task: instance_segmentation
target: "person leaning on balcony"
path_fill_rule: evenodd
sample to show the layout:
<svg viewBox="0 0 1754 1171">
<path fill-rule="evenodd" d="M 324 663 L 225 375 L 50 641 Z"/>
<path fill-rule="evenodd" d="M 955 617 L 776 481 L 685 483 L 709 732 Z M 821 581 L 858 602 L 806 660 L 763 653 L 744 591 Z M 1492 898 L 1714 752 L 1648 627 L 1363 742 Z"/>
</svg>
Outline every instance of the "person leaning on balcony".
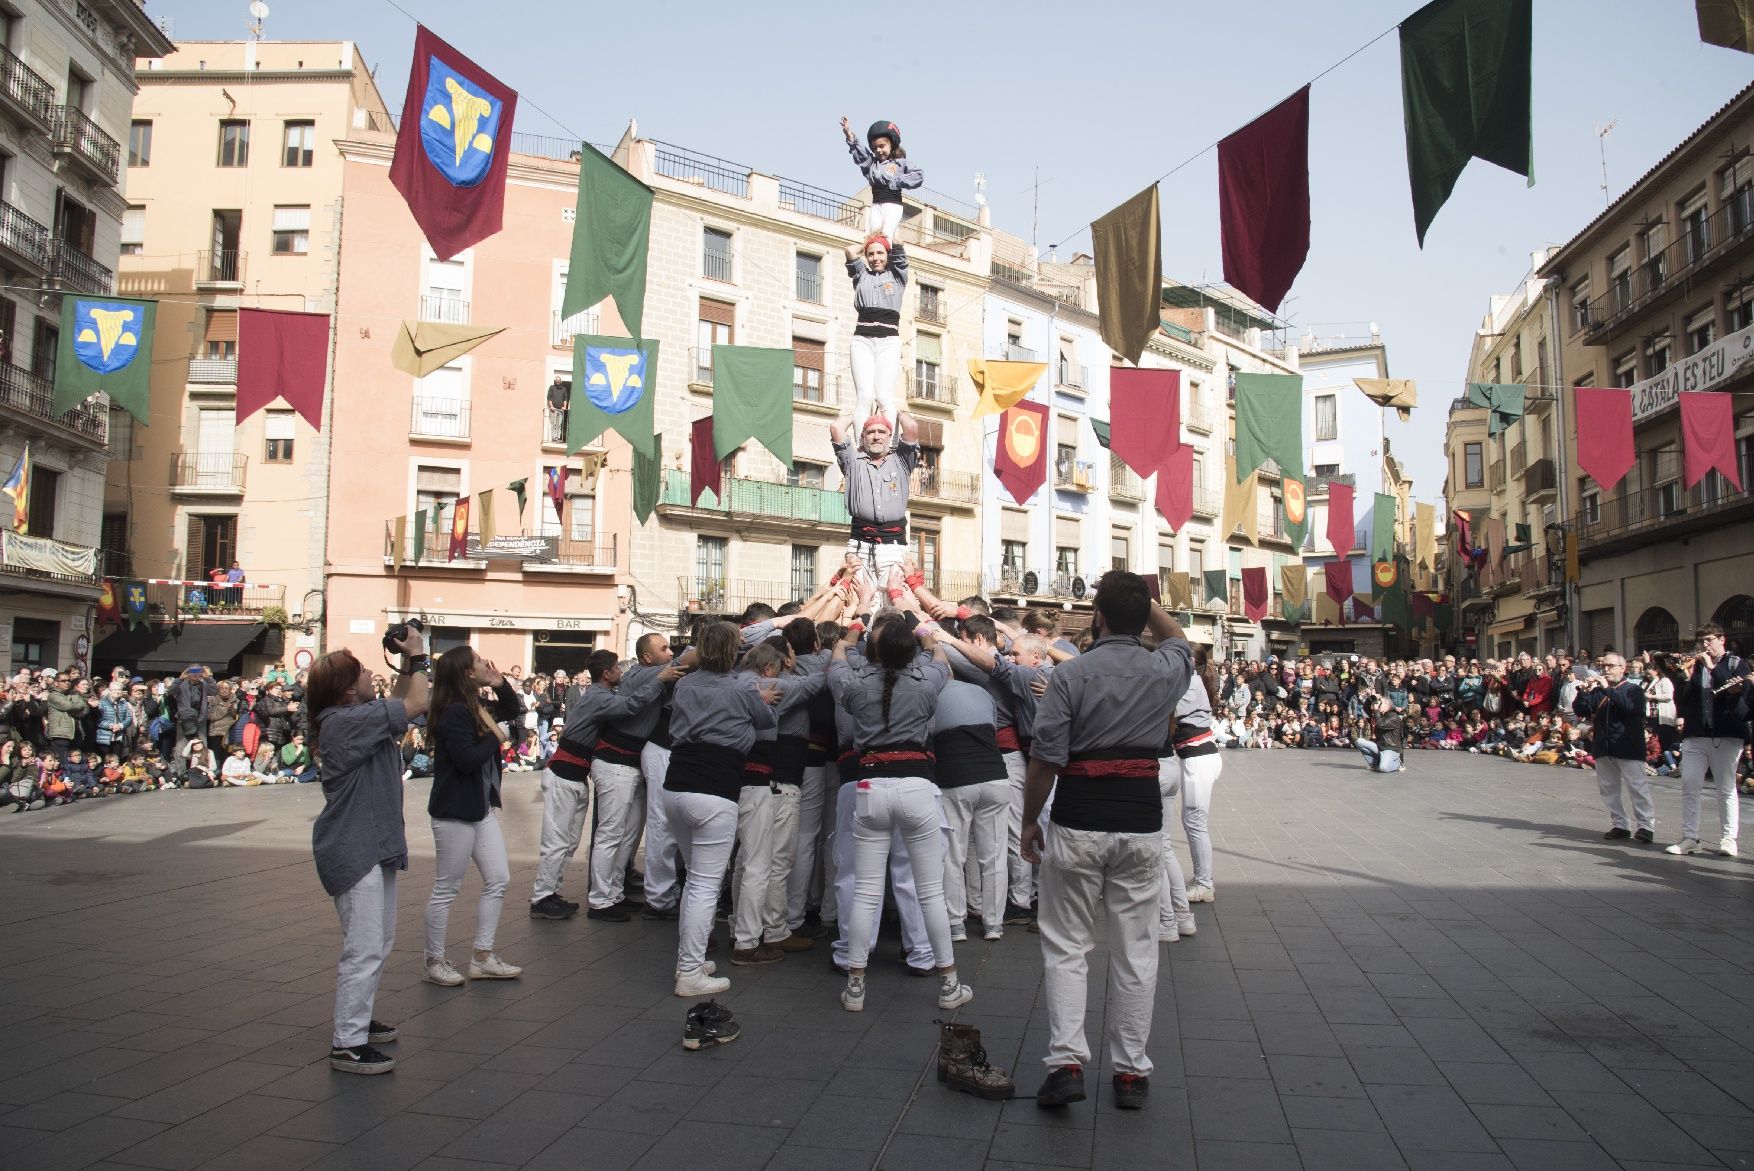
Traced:
<svg viewBox="0 0 1754 1171">
<path fill-rule="evenodd" d="M 856 555 L 874 579 L 886 576 L 889 568 L 901 566 L 907 555 L 907 523 L 910 477 L 920 458 L 918 422 L 906 411 L 898 413 L 899 437 L 883 415 L 873 415 L 864 420 L 856 453 L 849 439 L 844 417 L 829 426 L 833 449 L 845 478 L 846 503 L 851 519 L 847 551 Z"/>
</svg>

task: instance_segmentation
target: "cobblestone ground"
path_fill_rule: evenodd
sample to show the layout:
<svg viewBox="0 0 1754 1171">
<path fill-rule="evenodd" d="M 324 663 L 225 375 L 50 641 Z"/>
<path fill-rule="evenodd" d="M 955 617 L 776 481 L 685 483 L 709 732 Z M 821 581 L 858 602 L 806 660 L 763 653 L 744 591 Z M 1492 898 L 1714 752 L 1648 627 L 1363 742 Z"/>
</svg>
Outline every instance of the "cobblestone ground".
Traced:
<svg viewBox="0 0 1754 1171">
<path fill-rule="evenodd" d="M 1145 1111 L 1115 1112 L 1106 1067 L 1090 1071 L 1091 1100 L 1056 1113 L 951 1094 L 935 1081 L 932 982 L 906 978 L 891 942 L 879 949 L 864 1015 L 842 1012 L 824 948 L 763 969 L 728 969 L 741 1039 L 708 1053 L 680 1047 L 684 1003 L 670 996 L 674 924 L 534 923 L 524 914 L 541 811 L 534 777 L 507 779 L 513 883 L 498 947 L 526 976 L 452 991 L 420 982 L 420 915 L 433 872 L 422 785 L 408 793 L 412 868 L 400 886 L 400 932 L 377 1012 L 402 1028 L 393 1076 L 354 1079 L 325 1064 L 338 926 L 308 858 L 309 825 L 322 800 L 314 787 L 150 794 L 0 818 L 0 1166 L 11 1168 L 615 1168 L 1190 1166 L 1201 1168 L 1575 1168 L 1754 1164 L 1754 863 L 1608 844 L 1591 774 L 1424 753 L 1399 778 L 1366 775 L 1346 752 L 1230 752 L 1213 804 L 1218 902 L 1198 908 L 1198 936 L 1166 947 L 1150 1049 L 1157 1068 Z M 1001 942 L 964 944 L 957 959 L 978 996 L 962 1015 L 1033 1095 L 1046 1042 L 1038 938 L 1013 927 Z M 474 873 L 452 915 L 453 958 L 473 931 Z M 1658 846 L 1676 837 L 1678 791 L 1660 781 Z M 1105 958 L 1094 955 L 1090 1027 L 1100 1032 Z M 568 892 L 581 899 L 583 868 L 575 861 Z"/>
</svg>

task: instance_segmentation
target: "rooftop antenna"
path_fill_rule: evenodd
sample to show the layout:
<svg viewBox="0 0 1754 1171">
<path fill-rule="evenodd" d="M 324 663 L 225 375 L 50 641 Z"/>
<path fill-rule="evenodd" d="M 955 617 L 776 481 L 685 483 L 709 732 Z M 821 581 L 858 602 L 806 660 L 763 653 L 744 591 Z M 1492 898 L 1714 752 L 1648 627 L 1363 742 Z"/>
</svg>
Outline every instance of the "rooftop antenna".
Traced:
<svg viewBox="0 0 1754 1171">
<path fill-rule="evenodd" d="M 252 0 L 249 6 L 249 12 L 252 19 L 248 26 L 251 40 L 260 41 L 263 36 L 263 27 L 265 20 L 270 14 L 269 5 L 262 0 Z"/>
<path fill-rule="evenodd" d="M 1614 130 L 1618 122 L 1614 120 L 1595 126 L 1595 131 L 1598 136 L 1602 175 L 1600 187 L 1603 194 L 1605 207 L 1610 205 L 1609 191 L 1605 152 L 1606 137 Z"/>
</svg>

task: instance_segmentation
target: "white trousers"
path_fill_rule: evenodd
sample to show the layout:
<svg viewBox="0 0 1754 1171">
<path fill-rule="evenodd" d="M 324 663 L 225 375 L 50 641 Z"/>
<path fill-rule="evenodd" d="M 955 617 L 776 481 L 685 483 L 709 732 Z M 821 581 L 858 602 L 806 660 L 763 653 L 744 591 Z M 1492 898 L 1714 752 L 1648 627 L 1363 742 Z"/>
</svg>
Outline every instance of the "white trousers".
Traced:
<svg viewBox="0 0 1754 1171">
<path fill-rule="evenodd" d="M 900 371 L 900 337 L 864 337 L 855 335 L 851 340 L 850 361 L 855 390 L 854 426 L 856 435 L 863 430 L 864 420 L 873 413 L 873 407 L 894 425 L 896 415 L 895 390 Z"/>
<path fill-rule="evenodd" d="M 1173 755 L 1159 759 L 1160 796 L 1163 815 L 1159 922 L 1162 927 L 1176 930 L 1178 916 L 1191 913 L 1184 876 L 1174 845 L 1174 814 L 1178 796 L 1182 795 L 1184 761 Z"/>
<path fill-rule="evenodd" d="M 867 237 L 873 234 L 881 234 L 893 244 L 896 232 L 902 220 L 904 208 L 902 203 L 874 203 L 866 205 L 865 214 L 865 230 Z"/>
<path fill-rule="evenodd" d="M 833 889 L 825 892 L 825 908 L 832 892 L 838 914 L 839 932 L 831 950 L 834 963 L 847 966 L 852 921 L 857 918 L 854 816 L 856 810 L 855 783 L 848 782 L 835 787 L 835 831 L 829 842 L 829 855 L 835 863 Z M 935 967 L 937 963 L 920 908 L 910 858 L 897 830 L 893 835 L 889 861 L 889 880 L 896 902 L 902 942 L 908 963 L 916 968 Z M 881 918 L 881 904 L 866 914 L 871 940 L 878 938 Z"/>
<path fill-rule="evenodd" d="M 436 852 L 434 886 L 425 911 L 426 940 L 425 953 L 429 960 L 445 957 L 446 937 L 451 906 L 459 892 L 469 864 L 473 860 L 483 879 L 483 888 L 478 904 L 474 949 L 491 952 L 509 880 L 509 865 L 501 824 L 492 808 L 480 822 L 435 818 L 431 820 Z"/>
<path fill-rule="evenodd" d="M 948 827 L 948 854 L 944 878 L 945 899 L 952 927 L 966 925 L 970 889 L 978 890 L 980 918 L 989 930 L 1002 924 L 1006 891 L 1005 826 L 1010 800 L 1010 781 L 1001 779 L 941 790 L 941 798 Z M 978 885 L 971 884 L 966 873 L 971 861 L 978 867 Z"/>
<path fill-rule="evenodd" d="M 1682 836 L 1699 840 L 1701 799 L 1707 771 L 1711 774 L 1716 793 L 1723 836 L 1735 840 L 1739 833 L 1739 798 L 1736 787 L 1736 766 L 1744 744 L 1740 738 L 1688 736 L 1681 741 L 1682 803 Z"/>
<path fill-rule="evenodd" d="M 680 895 L 677 874 L 678 851 L 669 827 L 664 801 L 664 778 L 669 766 L 670 748 L 648 742 L 642 750 L 641 769 L 646 793 L 645 854 L 645 903 L 651 909 L 667 910 L 677 905 Z"/>
<path fill-rule="evenodd" d="M 590 858 L 590 886 L 588 901 L 592 908 L 607 908 L 621 901 L 625 892 L 625 871 L 638 842 L 641 774 L 638 768 L 597 759 L 592 764 L 591 775 L 597 802 L 597 815 Z"/>
<path fill-rule="evenodd" d="M 387 959 L 394 948 L 397 872 L 392 866 L 374 866 L 352 888 L 333 899 L 342 925 L 342 950 L 338 964 L 332 1043 L 336 1048 L 366 1045 L 376 995 Z"/>
<path fill-rule="evenodd" d="M 839 870 L 834 844 L 838 826 L 839 800 L 842 785 L 839 779 L 838 762 L 831 760 L 824 768 L 824 788 L 822 826 L 819 836 L 819 856 L 821 864 L 820 917 L 825 922 L 839 923 L 839 894 L 838 890 Z M 844 940 L 844 930 L 839 937 Z"/>
<path fill-rule="evenodd" d="M 785 885 L 785 934 L 790 934 L 802 926 L 815 879 L 817 863 L 823 853 L 820 849 L 824 820 L 823 814 L 828 794 L 825 768 L 821 766 L 805 768 L 797 805 L 797 828 L 795 836 L 795 853 Z"/>
<path fill-rule="evenodd" d="M 1181 767 L 1181 820 L 1188 845 L 1194 883 L 1209 887 L 1213 887 L 1212 854 L 1209 830 L 1209 809 L 1214 786 L 1222 771 L 1222 757 L 1218 752 L 1179 760 Z"/>
<path fill-rule="evenodd" d="M 777 799 L 767 783 L 756 785 L 743 784 L 737 806 L 737 863 L 733 884 L 732 936 L 734 948 L 753 949 L 762 941 L 762 920 L 767 906 L 767 889 L 772 869 Z"/>
<path fill-rule="evenodd" d="M 1020 847 L 1024 801 L 1024 787 L 1027 771 L 1027 758 L 1020 752 L 1005 752 L 1003 756 L 1010 786 L 1010 804 L 1007 826 L 1007 856 L 1010 882 L 1009 901 L 1021 907 L 1029 908 L 1036 895 L 1036 868 L 1021 857 Z"/>
<path fill-rule="evenodd" d="M 1622 788 L 1631 790 L 1633 813 L 1638 828 L 1655 831 L 1654 805 L 1643 760 L 1628 760 L 1597 756 L 1594 767 L 1602 802 L 1611 816 L 1612 826 L 1624 830 L 1632 827 L 1628 820 L 1623 801 Z"/>
<path fill-rule="evenodd" d="M 539 856 L 532 903 L 560 892 L 566 867 L 579 847 L 590 803 L 590 789 L 586 784 L 561 778 L 550 772 L 544 775 L 544 810 L 539 842 Z"/>
<path fill-rule="evenodd" d="M 799 785 L 780 783 L 773 797 L 773 821 L 771 835 L 770 864 L 761 921 L 760 939 L 765 942 L 776 943 L 789 937 L 788 912 L 789 882 L 795 867 L 800 837 L 800 817 L 801 789 Z"/>
<path fill-rule="evenodd" d="M 680 905 L 677 975 L 688 976 L 702 968 L 725 871 L 737 833 L 737 804 L 723 798 L 699 793 L 682 793 L 665 790 L 665 809 L 669 828 L 688 871 Z"/>
<path fill-rule="evenodd" d="M 1133 834 L 1065 829 L 1045 819 L 1039 917 L 1049 1029 L 1048 1067 L 1090 1064 L 1091 1051 L 1086 1039 L 1088 964 L 1099 907 L 1106 916 L 1109 973 L 1106 1003 L 1108 1059 L 1113 1072 L 1149 1075 L 1153 1066 L 1147 1054 L 1159 960 L 1156 926 L 1163 882 L 1161 838 L 1156 834 Z"/>
<path fill-rule="evenodd" d="M 854 907 L 848 945 L 847 966 L 852 969 L 865 969 L 882 905 L 885 873 L 895 833 L 899 832 L 912 867 L 915 889 L 937 967 L 949 967 L 955 964 L 943 888 L 945 857 L 942 810 L 936 785 L 922 777 L 880 777 L 858 781 L 853 797 L 854 873 Z"/>
</svg>

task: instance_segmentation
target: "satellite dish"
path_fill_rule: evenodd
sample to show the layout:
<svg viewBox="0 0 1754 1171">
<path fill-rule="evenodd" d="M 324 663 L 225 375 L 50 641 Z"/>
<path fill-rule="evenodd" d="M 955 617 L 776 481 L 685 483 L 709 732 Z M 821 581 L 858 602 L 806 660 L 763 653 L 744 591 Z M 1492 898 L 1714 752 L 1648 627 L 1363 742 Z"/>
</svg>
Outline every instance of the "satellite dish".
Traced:
<svg viewBox="0 0 1754 1171">
<path fill-rule="evenodd" d="M 1035 571 L 1026 571 L 1022 579 L 1022 594 L 1030 596 L 1036 595 L 1039 584 L 1039 580 Z"/>
<path fill-rule="evenodd" d="M 1073 597 L 1081 601 L 1085 596 L 1087 591 L 1086 581 L 1081 577 L 1074 577 L 1071 586 Z"/>
<path fill-rule="evenodd" d="M 262 0 L 252 0 L 249 6 L 249 11 L 252 17 L 259 21 L 266 19 L 270 14 L 269 6 Z"/>
</svg>

